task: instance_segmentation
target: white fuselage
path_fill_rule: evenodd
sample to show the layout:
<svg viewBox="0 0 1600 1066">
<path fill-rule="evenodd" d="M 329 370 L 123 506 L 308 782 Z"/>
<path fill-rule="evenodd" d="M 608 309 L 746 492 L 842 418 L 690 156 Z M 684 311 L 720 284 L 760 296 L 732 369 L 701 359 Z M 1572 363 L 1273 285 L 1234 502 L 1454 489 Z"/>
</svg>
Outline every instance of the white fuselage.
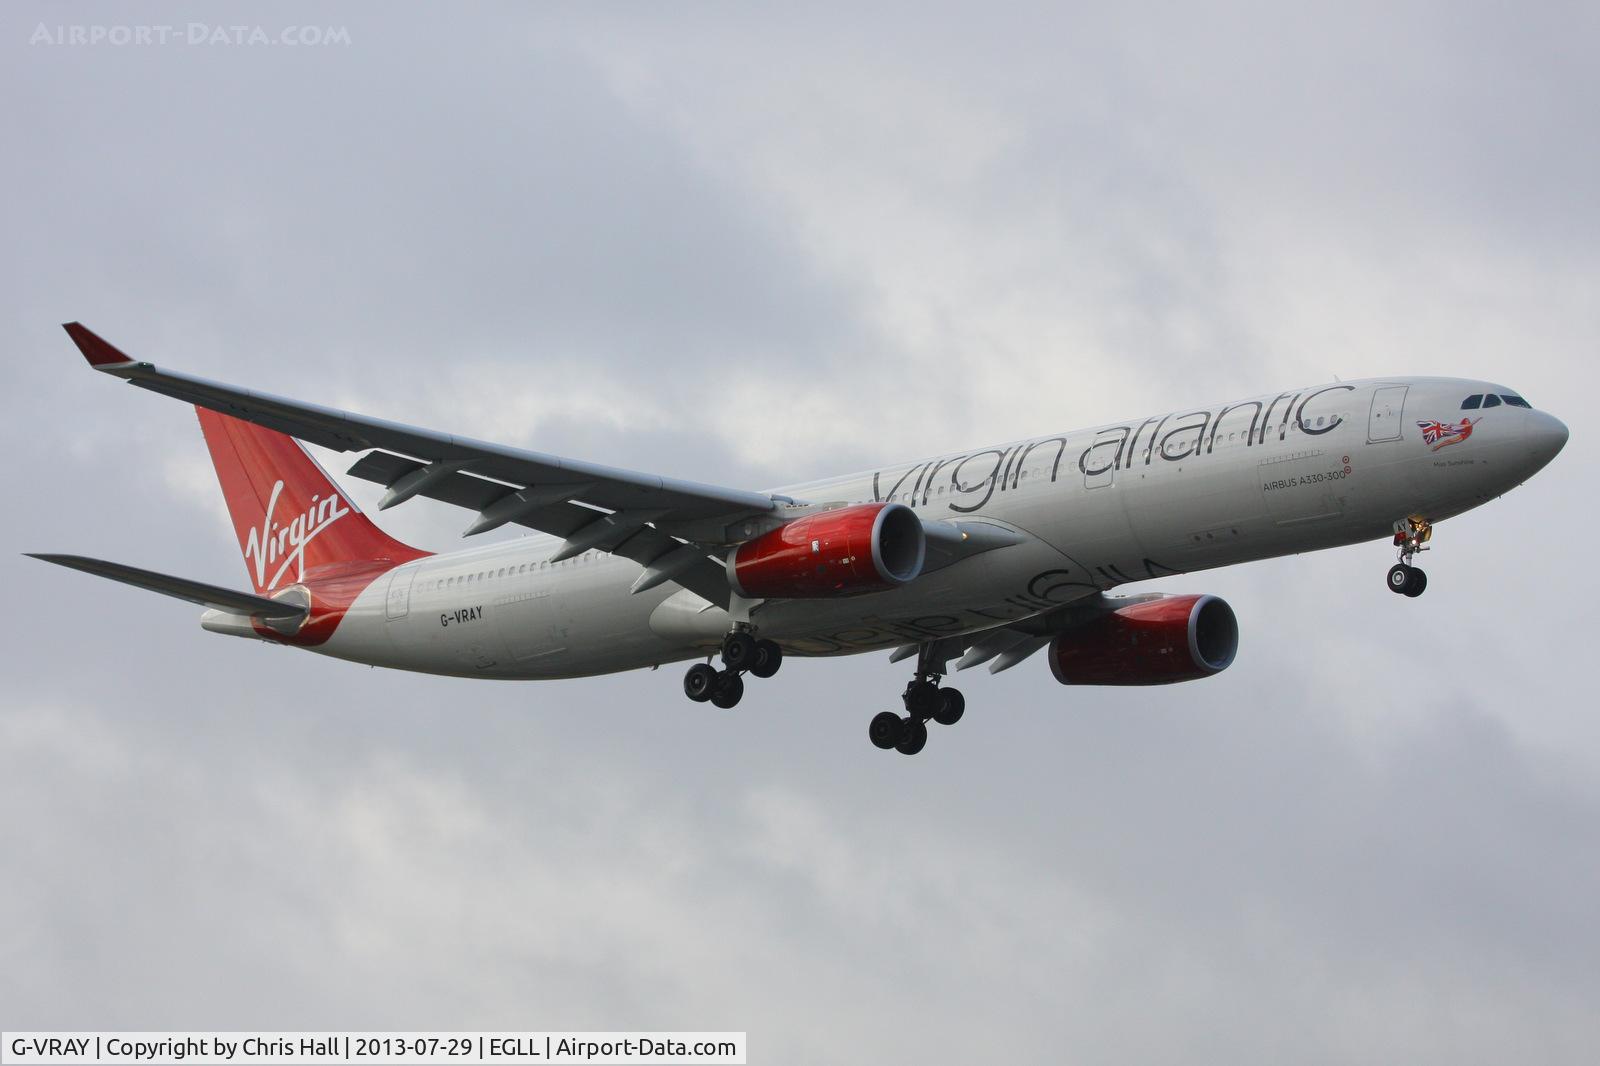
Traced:
<svg viewBox="0 0 1600 1066">
<path fill-rule="evenodd" d="M 990 629 L 1121 584 L 1390 536 L 1396 522 L 1414 514 L 1436 523 L 1505 493 L 1549 462 L 1566 438 L 1564 426 L 1543 412 L 1511 406 L 1462 412 L 1464 396 L 1511 390 L 1464 379 L 1399 378 L 1336 383 L 948 455 L 778 490 L 806 503 L 901 502 L 929 523 L 950 519 L 985 522 L 1024 535 L 1024 542 L 973 556 L 888 591 L 832 598 L 768 601 L 750 616 L 762 634 L 798 655 L 846 654 Z M 416 560 L 379 579 L 357 599 L 330 640 L 315 650 L 341 658 L 414 671 L 499 678 L 557 678 L 621 671 L 707 655 L 729 628 L 728 612 L 671 583 L 630 596 L 638 564 L 596 551 L 551 565 L 559 539 L 538 535 Z M 1425 441 L 1418 422 L 1454 423 L 1477 417 L 1466 440 L 1446 445 Z"/>
</svg>

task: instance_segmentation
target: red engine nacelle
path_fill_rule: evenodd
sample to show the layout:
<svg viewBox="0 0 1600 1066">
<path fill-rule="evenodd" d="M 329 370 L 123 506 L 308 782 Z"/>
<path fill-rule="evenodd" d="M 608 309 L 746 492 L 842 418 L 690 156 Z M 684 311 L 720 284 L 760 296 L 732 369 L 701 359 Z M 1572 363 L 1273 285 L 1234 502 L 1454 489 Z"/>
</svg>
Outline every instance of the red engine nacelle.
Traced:
<svg viewBox="0 0 1600 1066">
<path fill-rule="evenodd" d="M 802 517 L 739 546 L 728 556 L 727 571 L 731 584 L 740 595 L 751 598 L 812 598 L 880 591 L 911 581 L 921 573 L 927 544 L 921 522 L 911 508 L 899 503 L 872 503 L 836 509 Z"/>
<path fill-rule="evenodd" d="M 1059 683 L 1073 685 L 1152 685 L 1184 681 L 1217 674 L 1233 662 L 1239 641 L 1236 618 L 1226 601 L 1211 595 L 1184 595 L 1143 602 L 1124 607 L 1053 639 L 1049 649 L 1051 670 Z"/>
</svg>

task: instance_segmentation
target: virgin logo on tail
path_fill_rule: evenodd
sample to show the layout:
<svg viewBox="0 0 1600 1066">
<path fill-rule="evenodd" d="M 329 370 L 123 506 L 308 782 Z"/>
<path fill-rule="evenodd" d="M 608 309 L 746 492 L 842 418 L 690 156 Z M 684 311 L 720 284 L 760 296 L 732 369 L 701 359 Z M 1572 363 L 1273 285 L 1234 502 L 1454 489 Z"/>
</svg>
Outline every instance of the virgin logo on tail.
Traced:
<svg viewBox="0 0 1600 1066">
<path fill-rule="evenodd" d="M 244 549 L 245 561 L 253 568 L 257 588 L 270 590 L 276 587 L 291 564 L 297 565 L 297 581 L 304 578 L 304 554 L 307 544 L 336 521 L 351 512 L 337 492 L 325 497 L 312 496 L 311 504 L 306 511 L 284 524 L 274 523 L 275 507 L 284 488 L 284 481 L 280 479 L 275 483 L 259 529 L 251 528 Z M 267 569 L 272 565 L 278 566 L 268 582 Z"/>
</svg>

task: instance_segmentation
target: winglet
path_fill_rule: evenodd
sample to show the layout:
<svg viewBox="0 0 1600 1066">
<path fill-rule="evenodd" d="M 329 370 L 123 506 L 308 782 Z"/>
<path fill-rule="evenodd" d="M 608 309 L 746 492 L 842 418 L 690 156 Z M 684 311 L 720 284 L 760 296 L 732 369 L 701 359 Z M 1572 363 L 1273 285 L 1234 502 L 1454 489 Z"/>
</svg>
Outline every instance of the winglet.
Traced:
<svg viewBox="0 0 1600 1066">
<path fill-rule="evenodd" d="M 129 364 L 135 361 L 80 323 L 72 322 L 62 326 L 92 366 L 96 368 L 102 368 Z"/>
</svg>

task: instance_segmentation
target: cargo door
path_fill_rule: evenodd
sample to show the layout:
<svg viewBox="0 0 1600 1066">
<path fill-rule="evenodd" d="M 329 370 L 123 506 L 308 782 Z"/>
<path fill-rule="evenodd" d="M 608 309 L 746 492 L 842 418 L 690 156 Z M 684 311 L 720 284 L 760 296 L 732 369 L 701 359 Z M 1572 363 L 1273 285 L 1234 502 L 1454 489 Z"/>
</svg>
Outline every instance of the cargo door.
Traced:
<svg viewBox="0 0 1600 1066">
<path fill-rule="evenodd" d="M 1314 449 L 1299 451 L 1261 461 L 1257 468 L 1267 511 L 1278 525 L 1327 520 L 1341 516 L 1345 508 L 1344 480 L 1349 473 L 1348 457 L 1332 455 Z"/>
<path fill-rule="evenodd" d="M 559 565 L 550 565 L 541 570 L 538 563 L 528 563 L 526 574 L 520 573 L 507 595 L 496 601 L 500 629 L 511 658 L 518 662 L 549 657 L 564 650 L 566 629 L 561 623 L 566 604 L 565 586 L 556 576 L 563 573 Z"/>
</svg>

